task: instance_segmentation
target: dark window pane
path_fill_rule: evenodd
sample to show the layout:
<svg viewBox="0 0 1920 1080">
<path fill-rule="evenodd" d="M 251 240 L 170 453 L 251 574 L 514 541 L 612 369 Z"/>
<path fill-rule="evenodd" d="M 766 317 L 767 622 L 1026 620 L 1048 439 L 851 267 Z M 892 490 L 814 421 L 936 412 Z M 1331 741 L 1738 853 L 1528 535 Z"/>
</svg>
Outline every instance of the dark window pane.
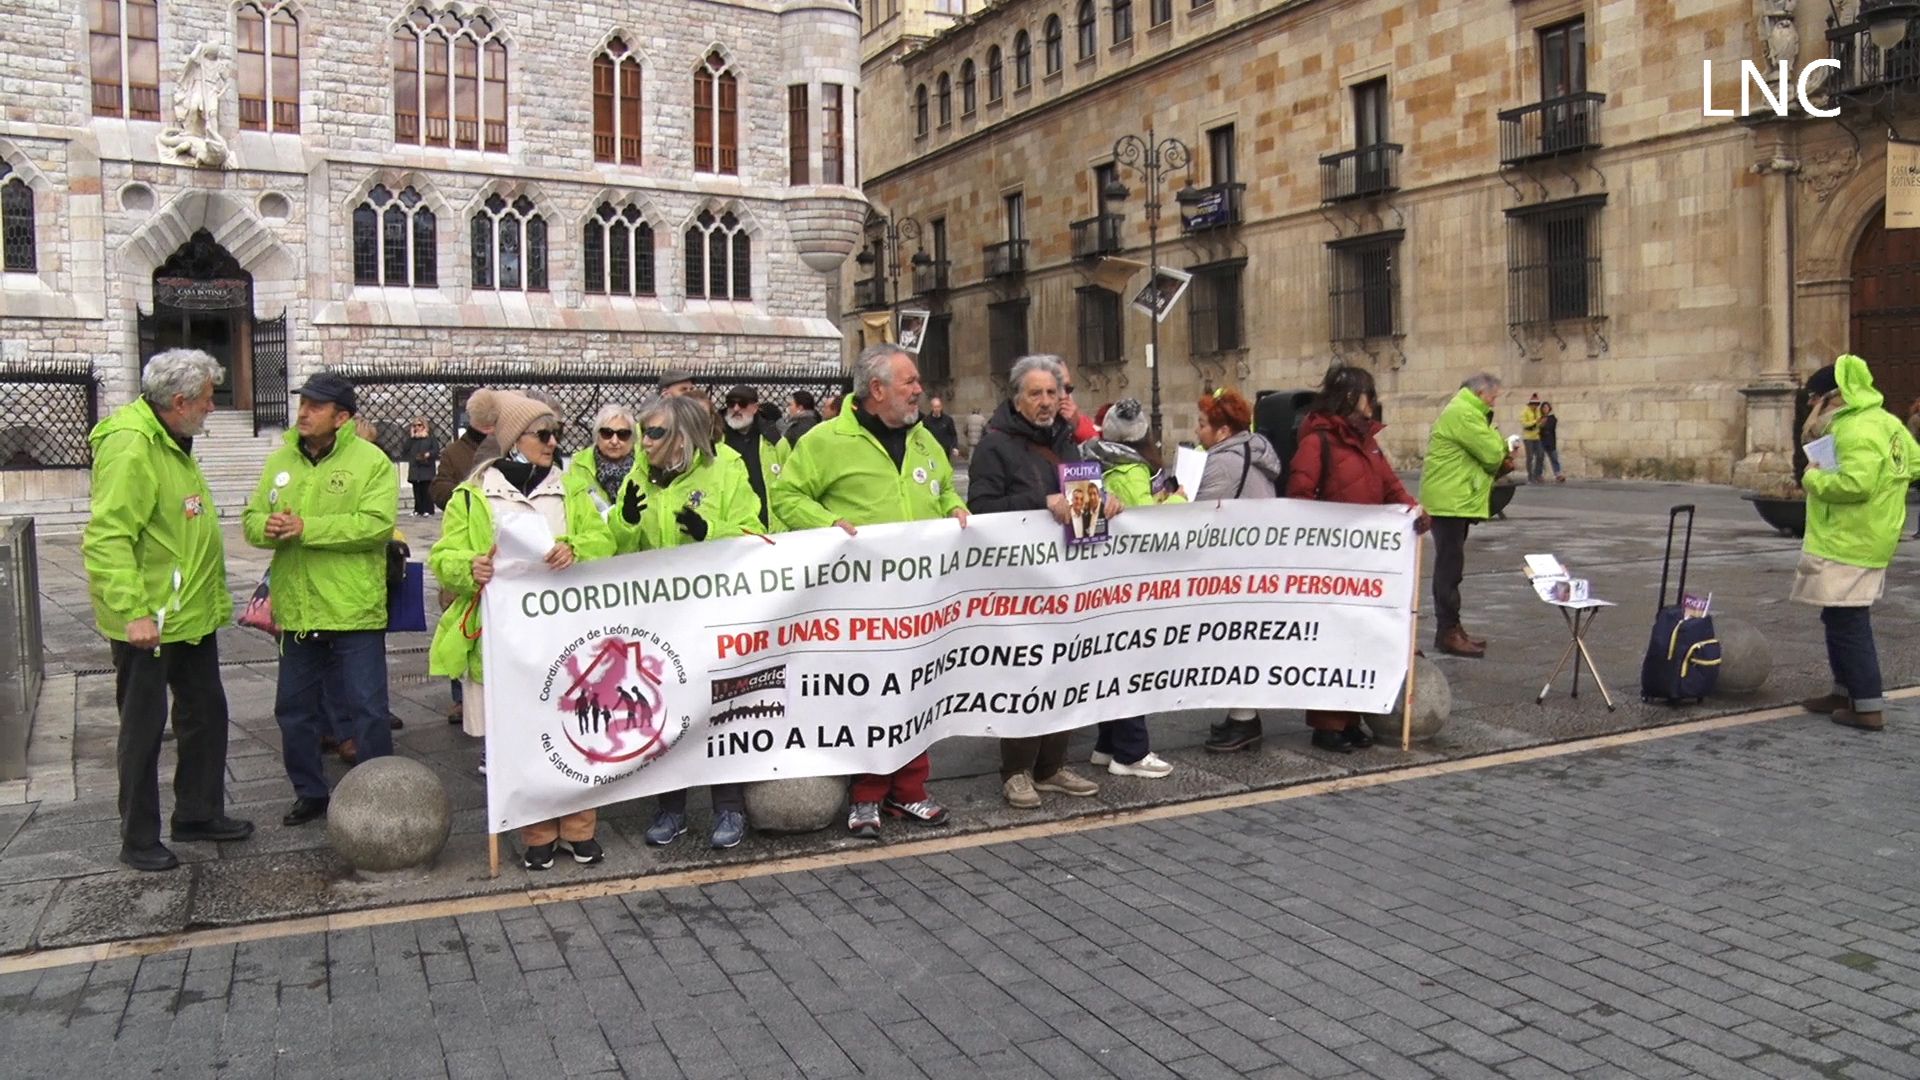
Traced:
<svg viewBox="0 0 1920 1080">
<path fill-rule="evenodd" d="M 19 177 L 13 177 L 0 186 L 0 231 L 4 237 L 4 270 L 11 272 L 34 272 L 37 264 L 33 194 L 29 186 Z"/>
<path fill-rule="evenodd" d="M 472 284 L 474 288 L 492 288 L 494 284 L 493 269 L 493 249 L 494 223 L 492 218 L 483 213 L 473 216 L 470 228 L 470 245 Z"/>
<path fill-rule="evenodd" d="M 707 294 L 711 299 L 727 299 L 729 294 L 727 238 L 723 230 L 716 229 L 707 234 L 708 285 Z"/>
<path fill-rule="evenodd" d="M 646 223 L 641 223 L 635 229 L 634 235 L 635 293 L 638 295 L 655 296 L 654 257 L 653 232 Z"/>
<path fill-rule="evenodd" d="M 732 254 L 733 298 L 737 300 L 751 300 L 751 263 L 750 236 L 742 229 L 732 235 Z"/>
<path fill-rule="evenodd" d="M 598 223 L 590 223 L 584 227 L 583 243 L 584 288 L 587 293 L 597 294 L 607 292 L 606 267 L 606 253 L 607 235 L 605 227 Z"/>
<path fill-rule="evenodd" d="M 433 212 L 423 206 L 414 211 L 413 226 L 414 286 L 430 287 L 437 285 L 437 246 L 435 233 L 436 221 Z"/>
<path fill-rule="evenodd" d="M 690 298 L 702 298 L 707 295 L 704 257 L 705 247 L 705 233 L 698 227 L 687 229 L 684 238 L 686 295 Z"/>
<path fill-rule="evenodd" d="M 378 251 L 379 238 L 378 213 L 371 205 L 363 203 L 353 213 L 353 253 L 355 273 L 355 284 L 360 285 L 380 285 L 380 265 Z"/>
<path fill-rule="evenodd" d="M 631 291 L 631 273 L 630 258 L 631 229 L 623 223 L 615 223 L 608 231 L 608 242 L 610 246 L 610 293 L 616 295 L 628 295 Z"/>
<path fill-rule="evenodd" d="M 408 233 L 408 220 L 406 212 L 400 206 L 390 204 L 383 214 L 383 246 L 384 260 L 382 284 L 393 286 L 405 286 L 409 284 L 407 253 Z"/>
<path fill-rule="evenodd" d="M 548 288 L 547 259 L 547 224 L 542 216 L 534 216 L 526 222 L 526 250 L 527 288 L 531 291 L 544 291 Z"/>
<path fill-rule="evenodd" d="M 523 246 L 522 223 L 513 217 L 508 217 L 501 220 L 498 227 L 498 287 L 502 289 L 518 289 L 522 286 L 523 263 Z"/>
</svg>

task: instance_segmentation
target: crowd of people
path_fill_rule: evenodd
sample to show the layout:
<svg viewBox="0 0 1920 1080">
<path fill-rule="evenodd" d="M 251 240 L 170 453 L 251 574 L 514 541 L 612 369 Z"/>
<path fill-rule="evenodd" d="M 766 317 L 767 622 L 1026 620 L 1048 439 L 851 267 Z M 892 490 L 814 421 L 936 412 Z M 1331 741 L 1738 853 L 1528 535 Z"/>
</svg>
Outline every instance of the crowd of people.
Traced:
<svg viewBox="0 0 1920 1080">
<path fill-rule="evenodd" d="M 1378 390 L 1366 369 L 1336 365 L 1293 431 L 1254 432 L 1252 403 L 1230 388 L 1200 398 L 1194 438 L 1208 453 L 1196 491 L 1183 491 L 1165 464 L 1140 401 L 1122 398 L 1089 417 L 1077 407 L 1070 368 L 1059 356 L 1029 355 L 1012 366 L 1007 393 L 970 447 L 966 496 L 954 484 L 959 434 L 936 397 L 926 403 L 914 357 L 896 345 L 873 345 L 856 359 L 848 400 L 795 391 L 784 410 L 744 384 L 728 391 L 717 414 L 688 372 L 669 372 L 645 404 L 604 406 L 592 420 L 591 444 L 563 461 L 561 409 L 536 393 L 483 387 L 465 402 L 467 428 L 443 446 L 416 417 L 402 451 L 418 514 L 444 513 L 444 527 L 426 559 L 441 601 L 427 669 L 451 682 L 450 722 L 485 738 L 480 592 L 492 577 L 498 524 L 513 515 L 538 515 L 555 539 L 544 566 L 557 573 L 577 562 L 758 533 L 950 518 L 964 529 L 971 513 L 1045 511 L 1065 525 L 1075 508 L 1061 481 L 1060 464 L 1092 460 L 1103 465 L 1105 519 L 1183 500 L 1287 498 L 1403 508 L 1434 541 L 1435 648 L 1460 657 L 1484 657 L 1488 643 L 1464 629 L 1460 589 L 1470 528 L 1489 517 L 1492 486 L 1515 468 L 1514 449 L 1492 420 L 1503 384 L 1490 373 L 1468 377 L 1432 426 L 1417 497 L 1406 489 L 1381 447 Z M 158 764 L 171 693 L 178 757 L 170 838 L 179 843 L 246 840 L 254 825 L 226 814 L 224 782 L 228 719 L 215 631 L 234 617 L 221 530 L 206 482 L 192 456 L 223 369 L 200 351 L 171 349 L 145 365 L 140 396 L 94 429 L 93 505 L 83 547 L 98 625 L 112 646 L 121 723 L 118 748 L 123 863 L 156 872 L 179 865 L 161 839 Z M 273 552 L 268 579 L 280 657 L 274 710 L 294 801 L 281 822 L 295 828 L 326 816 L 330 794 L 321 758 L 327 745 L 350 745 L 357 761 L 393 753 L 386 658 L 399 496 L 396 464 L 370 437 L 349 380 L 322 372 L 298 387 L 294 428 L 267 461 L 241 521 L 246 543 Z M 1809 381 L 1816 407 L 1804 435 L 1835 437 L 1841 467 L 1807 471 L 1808 543 L 1793 597 L 1822 607 L 1835 689 L 1806 705 L 1854 728 L 1881 728 L 1881 685 L 1867 610 L 1880 595 L 1919 449 L 1920 401 L 1907 425 L 1885 413 L 1863 361 L 1846 356 Z M 1000 740 L 1002 795 L 1011 808 L 1040 808 L 1044 795 L 1089 798 L 1101 785 L 1068 766 L 1069 732 Z M 885 817 L 935 827 L 951 819 L 927 788 L 931 760 L 925 752 L 889 774 L 851 777 L 848 833 L 877 840 Z M 1154 752 L 1146 716 L 1101 722 L 1088 764 L 1113 776 L 1163 779 L 1175 766 Z M 562 854 L 583 865 L 605 859 L 592 809 L 523 828 L 523 865 L 544 871 Z M 1314 748 L 1343 755 L 1372 747 L 1365 716 L 1317 709 L 1305 714 Z M 1560 470 L 1551 405 L 1534 397 L 1523 412 L 1529 471 Z M 1258 750 L 1264 735 L 1259 712 L 1235 708 L 1211 727 L 1204 749 L 1221 754 Z M 748 831 L 742 786 L 714 786 L 711 847 L 737 846 Z M 645 842 L 667 847 L 687 833 L 687 791 L 659 796 Z"/>
</svg>

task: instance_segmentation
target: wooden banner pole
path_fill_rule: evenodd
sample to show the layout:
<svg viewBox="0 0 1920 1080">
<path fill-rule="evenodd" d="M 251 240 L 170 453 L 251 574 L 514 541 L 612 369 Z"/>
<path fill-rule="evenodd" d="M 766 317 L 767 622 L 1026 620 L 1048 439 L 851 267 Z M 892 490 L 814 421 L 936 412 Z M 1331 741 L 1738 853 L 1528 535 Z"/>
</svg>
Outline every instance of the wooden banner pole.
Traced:
<svg viewBox="0 0 1920 1080">
<path fill-rule="evenodd" d="M 1406 686 L 1403 707 L 1401 748 L 1404 753 L 1410 750 L 1412 716 L 1416 698 L 1417 655 L 1418 648 L 1422 558 L 1424 547 L 1421 535 L 1415 534 L 1415 559 L 1412 579 L 1410 633 Z"/>
<path fill-rule="evenodd" d="M 489 878 L 497 878 L 500 873 L 500 849 L 499 834 L 490 831 L 488 835 L 489 859 Z"/>
</svg>

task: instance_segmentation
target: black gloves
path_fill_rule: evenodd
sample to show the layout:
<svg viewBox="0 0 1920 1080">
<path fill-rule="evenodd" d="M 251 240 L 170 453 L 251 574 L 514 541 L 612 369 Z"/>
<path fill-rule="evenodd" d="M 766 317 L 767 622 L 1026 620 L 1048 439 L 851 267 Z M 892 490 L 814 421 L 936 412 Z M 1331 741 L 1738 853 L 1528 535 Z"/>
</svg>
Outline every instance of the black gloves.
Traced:
<svg viewBox="0 0 1920 1080">
<path fill-rule="evenodd" d="M 621 512 L 623 520 L 630 526 L 638 526 L 646 507 L 646 499 L 638 483 L 629 482 L 624 485 L 621 500 Z"/>
<path fill-rule="evenodd" d="M 695 542 L 705 541 L 709 531 L 707 522 L 689 505 L 681 509 L 675 519 L 684 533 Z"/>
</svg>

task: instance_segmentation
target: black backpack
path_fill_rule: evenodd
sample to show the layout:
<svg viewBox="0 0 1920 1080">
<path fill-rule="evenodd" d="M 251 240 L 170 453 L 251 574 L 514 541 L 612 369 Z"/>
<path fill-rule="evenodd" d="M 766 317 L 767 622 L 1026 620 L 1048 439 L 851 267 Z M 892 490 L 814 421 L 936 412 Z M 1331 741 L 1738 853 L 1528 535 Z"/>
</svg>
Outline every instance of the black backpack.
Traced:
<svg viewBox="0 0 1920 1080">
<path fill-rule="evenodd" d="M 1722 655 L 1711 615 L 1688 617 L 1683 606 L 1695 508 L 1691 504 L 1672 508 L 1658 605 L 1641 673 L 1641 694 L 1644 701 L 1678 705 L 1687 700 L 1702 701 L 1715 690 Z M 1667 590 L 1676 522 L 1683 512 L 1688 518 L 1679 580 L 1672 605 L 1667 603 Z"/>
</svg>

